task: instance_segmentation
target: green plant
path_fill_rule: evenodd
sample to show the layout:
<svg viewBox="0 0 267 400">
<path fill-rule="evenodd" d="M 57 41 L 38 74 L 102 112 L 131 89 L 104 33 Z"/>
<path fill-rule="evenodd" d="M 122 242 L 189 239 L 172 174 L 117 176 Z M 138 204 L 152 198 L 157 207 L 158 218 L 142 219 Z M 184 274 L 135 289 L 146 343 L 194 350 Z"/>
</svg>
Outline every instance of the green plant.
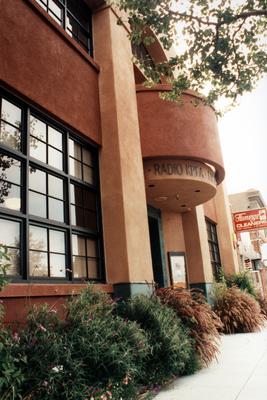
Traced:
<svg viewBox="0 0 267 400">
<path fill-rule="evenodd" d="M 21 347 L 20 338 L 19 333 L 12 333 L 11 329 L 8 328 L 0 324 L 0 396 L 1 400 L 17 399 L 17 396 L 19 392 L 18 390 L 22 385 L 25 379 L 24 370 L 27 364 L 27 359 Z"/>
<path fill-rule="evenodd" d="M 0 291 L 6 286 L 8 282 L 7 275 L 7 270 L 9 266 L 8 260 L 9 262 L 10 258 L 8 254 L 8 250 L 7 247 L 1 244 L 0 245 Z"/>
<path fill-rule="evenodd" d="M 145 296 L 137 296 L 127 301 L 124 301 L 118 304 L 118 312 L 122 317 L 131 321 L 136 321 L 146 333 L 151 349 L 150 353 L 146 360 L 140 379 L 142 384 L 152 383 L 156 383 L 160 384 L 174 376 L 194 372 L 198 367 L 198 361 L 194 349 L 193 341 L 189 336 L 188 328 L 184 326 L 173 310 L 161 303 L 157 297 L 148 298 Z"/>
<path fill-rule="evenodd" d="M 156 293 L 159 297 L 162 303 L 167 305 L 175 310 L 176 314 L 180 317 L 183 323 L 189 328 L 191 336 L 194 340 L 196 351 L 202 363 L 208 365 L 213 359 L 219 351 L 219 334 L 218 330 L 222 329 L 222 323 L 219 317 L 215 314 L 203 295 L 201 293 L 194 291 L 190 291 L 182 289 L 162 288 L 163 289 L 158 289 Z"/>
<path fill-rule="evenodd" d="M 13 386 L 14 399 L 22 398 L 26 400 L 36 399 L 41 400 L 59 400 L 63 399 L 74 400 L 82 400 L 94 398 L 94 400 L 109 399 L 117 400 L 122 399 L 136 399 L 139 388 L 137 384 L 142 366 L 150 350 L 145 334 L 136 323 L 124 320 L 113 312 L 115 305 L 108 295 L 95 290 L 90 285 L 78 297 L 73 297 L 66 307 L 66 318 L 61 321 L 56 311 L 46 306 L 33 309 L 29 316 L 27 328 L 19 334 L 19 349 L 27 363 L 23 363 L 19 359 L 19 365 L 23 378 L 21 382 L 15 382 Z M 11 400 L 13 397 L 6 397 Z"/>
<path fill-rule="evenodd" d="M 252 296 L 256 298 L 257 294 L 252 279 L 247 271 L 243 271 L 241 272 L 229 275 L 225 274 L 222 273 L 221 278 L 221 280 L 225 282 L 227 286 L 227 287 L 231 287 L 236 286 L 241 290 L 245 291 L 251 295 Z"/>
<path fill-rule="evenodd" d="M 219 283 L 214 285 L 213 300 L 214 298 L 214 311 L 220 318 L 223 324 L 223 332 L 228 334 L 233 333 L 238 333 L 253 332 L 259 330 L 264 324 L 264 319 L 257 301 L 249 294 L 244 291 L 242 291 L 236 287 L 227 288 L 226 283 Z"/>
</svg>

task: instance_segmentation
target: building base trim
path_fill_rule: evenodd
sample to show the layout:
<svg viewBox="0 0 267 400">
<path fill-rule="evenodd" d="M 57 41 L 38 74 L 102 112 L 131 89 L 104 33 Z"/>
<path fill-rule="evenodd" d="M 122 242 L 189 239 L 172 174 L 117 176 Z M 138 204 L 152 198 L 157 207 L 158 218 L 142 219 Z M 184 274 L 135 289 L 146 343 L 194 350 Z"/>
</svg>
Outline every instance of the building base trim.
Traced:
<svg viewBox="0 0 267 400">
<path fill-rule="evenodd" d="M 201 282 L 197 283 L 193 283 L 189 284 L 190 289 L 197 289 L 201 291 L 205 296 L 209 304 L 211 304 L 213 303 L 212 296 L 213 283 Z"/>
<path fill-rule="evenodd" d="M 115 297 L 119 297 L 126 298 L 132 297 L 136 295 L 142 294 L 147 296 L 151 296 L 152 295 L 154 290 L 154 286 L 153 283 L 147 283 L 149 282 L 143 283 L 131 283 L 127 282 L 129 283 L 119 283 L 113 284 L 113 293 Z"/>
</svg>

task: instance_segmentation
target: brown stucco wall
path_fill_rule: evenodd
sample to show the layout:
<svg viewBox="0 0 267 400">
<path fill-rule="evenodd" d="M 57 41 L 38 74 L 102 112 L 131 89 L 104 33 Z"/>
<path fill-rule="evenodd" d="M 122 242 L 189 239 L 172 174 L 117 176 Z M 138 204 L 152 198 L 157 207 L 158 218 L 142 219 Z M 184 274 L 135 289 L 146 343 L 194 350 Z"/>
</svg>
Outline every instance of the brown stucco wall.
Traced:
<svg viewBox="0 0 267 400">
<path fill-rule="evenodd" d="M 203 205 L 205 217 L 206 217 L 215 223 L 217 223 L 217 216 L 215 204 L 214 198 L 205 203 Z"/>
<path fill-rule="evenodd" d="M 0 80 L 7 86 L 18 92 L 33 102 L 75 129 L 81 132 L 97 143 L 101 143 L 99 102 L 98 93 L 98 67 L 83 50 L 79 48 L 78 44 L 65 33 L 63 29 L 32 0 L 0 0 Z"/>
<path fill-rule="evenodd" d="M 48 307 L 55 310 L 63 317 L 64 313 L 64 305 L 70 298 L 72 296 L 79 294 L 82 290 L 86 288 L 87 284 L 62 284 L 58 285 L 52 284 L 25 283 L 19 284 L 20 283 L 12 284 L 7 285 L 0 294 L 0 299 L 3 303 L 5 312 L 4 321 L 6 324 L 14 326 L 14 328 L 18 327 L 26 322 L 27 315 L 29 311 L 34 306 L 38 306 L 45 303 L 49 306 Z M 100 289 L 111 294 L 113 290 L 112 285 L 102 284 L 94 285 L 96 289 Z"/>
<path fill-rule="evenodd" d="M 103 66 L 99 78 L 99 86 L 101 110 L 102 138 L 103 146 L 100 153 L 100 167 L 101 190 L 105 253 L 106 274 L 108 282 L 116 284 L 125 283 L 142 283 L 151 282 L 153 278 L 149 238 L 148 223 L 142 158 L 139 133 L 134 76 L 131 58 L 131 48 L 126 27 L 117 25 L 117 17 L 111 8 L 106 8 L 95 14 L 94 34 L 95 42 L 95 57 Z"/>
<path fill-rule="evenodd" d="M 224 170 L 220 144 L 219 140 L 216 116 L 212 108 L 201 104 L 196 107 L 191 102 L 197 99 L 195 95 L 188 93 L 183 94 L 183 106 L 174 102 L 163 100 L 159 97 L 159 92 L 169 90 L 169 85 L 159 85 L 152 89 L 148 89 L 141 86 L 137 86 L 137 98 L 141 138 L 142 152 L 144 158 L 177 157 L 187 159 L 193 159 L 206 162 L 212 165 L 216 168 L 216 173 L 217 181 L 220 182 L 224 179 Z"/>
</svg>

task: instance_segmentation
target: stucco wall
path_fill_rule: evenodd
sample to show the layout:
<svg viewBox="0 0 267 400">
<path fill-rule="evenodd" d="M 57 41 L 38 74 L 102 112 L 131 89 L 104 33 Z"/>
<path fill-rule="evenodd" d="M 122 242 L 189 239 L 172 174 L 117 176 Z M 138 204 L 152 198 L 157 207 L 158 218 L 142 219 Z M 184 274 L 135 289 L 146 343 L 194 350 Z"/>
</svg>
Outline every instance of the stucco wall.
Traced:
<svg viewBox="0 0 267 400">
<path fill-rule="evenodd" d="M 31 0 L 0 0 L 0 47 L 1 51 L 0 64 L 0 81 L 42 108 L 47 112 L 56 117 L 93 140 L 97 143 L 101 143 L 99 100 L 98 95 L 98 68 L 84 51 L 80 49 L 77 43 L 65 33 L 63 29 L 35 2 Z"/>
</svg>

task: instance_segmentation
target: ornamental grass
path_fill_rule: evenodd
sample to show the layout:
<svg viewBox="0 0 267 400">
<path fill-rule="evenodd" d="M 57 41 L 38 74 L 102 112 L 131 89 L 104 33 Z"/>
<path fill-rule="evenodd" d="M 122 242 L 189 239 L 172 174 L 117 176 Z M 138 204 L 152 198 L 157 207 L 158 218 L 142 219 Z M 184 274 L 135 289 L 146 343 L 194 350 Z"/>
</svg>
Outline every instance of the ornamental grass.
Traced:
<svg viewBox="0 0 267 400">
<path fill-rule="evenodd" d="M 257 299 L 261 309 L 261 311 L 265 319 L 267 319 L 267 293 L 265 293 L 264 298 L 259 296 L 258 299 Z"/>
<path fill-rule="evenodd" d="M 264 324 L 264 318 L 259 304 L 252 296 L 236 287 L 227 288 L 226 285 L 221 283 L 222 284 L 216 284 L 214 290 L 214 311 L 220 318 L 223 324 L 223 332 L 227 334 L 240 333 L 246 333 L 258 331 Z"/>
<path fill-rule="evenodd" d="M 156 293 L 162 303 L 167 305 L 172 308 L 181 319 L 184 324 L 189 328 L 191 337 L 194 339 L 195 349 L 202 364 L 208 365 L 216 356 L 219 351 L 219 330 L 222 329 L 222 324 L 219 317 L 214 313 L 203 295 L 199 292 L 182 289 L 167 288 L 157 289 Z"/>
</svg>

